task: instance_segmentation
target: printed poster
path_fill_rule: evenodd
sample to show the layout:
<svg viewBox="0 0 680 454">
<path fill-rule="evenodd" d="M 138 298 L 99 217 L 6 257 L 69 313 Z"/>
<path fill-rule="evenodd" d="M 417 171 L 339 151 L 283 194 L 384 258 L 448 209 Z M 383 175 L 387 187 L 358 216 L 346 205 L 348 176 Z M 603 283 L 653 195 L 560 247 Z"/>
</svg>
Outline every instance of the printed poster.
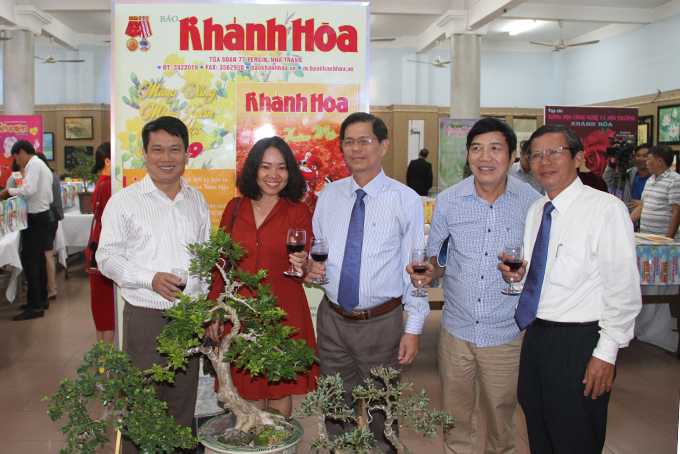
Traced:
<svg viewBox="0 0 680 454">
<path fill-rule="evenodd" d="M 545 124 L 562 124 L 574 130 L 582 140 L 584 144 L 586 166 L 594 173 L 601 177 L 607 165 L 606 148 L 610 146 L 609 138 L 614 136 L 616 140 L 631 138 L 633 146 L 637 146 L 638 122 L 638 108 L 596 107 L 572 106 L 545 106 Z"/>
<path fill-rule="evenodd" d="M 3 150 L 0 156 L 0 186 L 4 188 L 8 179 L 11 174 L 11 167 L 14 159 L 11 155 L 12 146 L 19 140 L 28 140 L 33 146 L 37 152 L 42 152 L 43 134 L 43 119 L 42 115 L 0 115 L 0 141 L 3 145 Z"/>
<path fill-rule="evenodd" d="M 331 2 L 317 3 L 136 3 L 116 1 L 113 8 L 114 20 L 113 110 L 116 188 L 122 188 L 145 177 L 141 131 L 145 123 L 162 115 L 172 115 L 185 122 L 190 132 L 189 161 L 183 177 L 204 194 L 210 207 L 213 224 L 218 225 L 224 208 L 235 194 L 239 167 L 256 140 L 276 134 L 285 139 L 295 154 L 309 188 L 307 203 L 313 208 L 318 193 L 325 184 L 350 175 L 339 150 L 338 138 L 341 121 L 353 111 L 367 111 L 368 25 L 368 3 Z"/>
<path fill-rule="evenodd" d="M 463 180 L 463 174 L 467 156 L 466 142 L 468 133 L 472 127 L 478 120 L 472 119 L 463 120 L 447 119 L 439 119 L 440 142 L 439 140 L 439 176 L 438 187 L 440 192 L 454 185 Z"/>
</svg>

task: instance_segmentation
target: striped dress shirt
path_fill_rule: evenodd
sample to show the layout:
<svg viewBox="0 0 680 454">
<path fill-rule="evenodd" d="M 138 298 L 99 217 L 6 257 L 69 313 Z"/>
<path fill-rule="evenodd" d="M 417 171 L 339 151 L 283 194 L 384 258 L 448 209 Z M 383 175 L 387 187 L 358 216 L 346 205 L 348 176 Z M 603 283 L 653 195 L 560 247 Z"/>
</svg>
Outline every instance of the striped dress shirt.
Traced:
<svg viewBox="0 0 680 454">
<path fill-rule="evenodd" d="M 120 285 L 123 299 L 135 306 L 163 310 L 172 307 L 174 303 L 167 300 L 153 290 L 152 281 L 157 272 L 171 272 L 173 267 L 188 270 L 192 256 L 186 245 L 204 241 L 209 237 L 210 221 L 208 205 L 203 195 L 180 178 L 181 189 L 173 201 L 157 188 L 148 175 L 143 180 L 115 193 L 108 202 L 102 218 L 102 228 L 96 258 L 102 273 Z M 207 292 L 208 288 L 203 279 L 190 274 L 185 293 L 195 295 Z"/>
<path fill-rule="evenodd" d="M 356 310 L 366 310 L 377 306 L 395 297 L 403 296 L 403 303 L 408 314 L 405 333 L 420 334 L 425 318 L 429 313 L 429 304 L 426 297 L 414 297 L 409 294 L 413 289 L 409 275 L 405 269 L 410 260 L 411 248 L 424 247 L 424 212 L 421 199 L 412 189 L 390 178 L 381 170 L 380 174 L 362 188 L 368 194 L 364 197 L 365 209 L 364 233 L 361 262 L 359 300 Z M 338 289 L 351 213 L 356 199 L 356 190 L 361 188 L 351 176 L 325 186 L 319 196 L 313 218 L 313 230 L 316 237 L 326 237 L 329 244 L 329 255 L 326 264 L 326 275 L 331 282 L 324 285 L 327 297 L 333 302 L 337 303 Z"/>
<path fill-rule="evenodd" d="M 531 204 L 541 197 L 531 186 L 511 176 L 507 177 L 506 191 L 492 204 L 478 196 L 474 183 L 474 175 L 470 177 L 439 194 L 433 212 L 428 242 L 429 256 L 436 256 L 444 240 L 450 236 L 448 258 L 443 281 L 445 305 L 442 312 L 441 321 L 443 328 L 459 339 L 484 347 L 505 344 L 517 338 L 521 334 L 513 316 L 519 297 L 501 294 L 501 289 L 508 286 L 497 267 L 499 254 L 506 244 L 522 244 L 524 240 L 525 219 Z"/>
<path fill-rule="evenodd" d="M 659 176 L 651 175 L 646 182 L 642 195 L 643 205 L 640 222 L 640 233 L 656 234 L 663 236 L 667 236 L 672 214 L 672 205 L 676 204 L 680 205 L 680 174 L 676 173 L 671 167 Z M 680 230 L 675 236 L 675 240 L 680 240 Z"/>
</svg>

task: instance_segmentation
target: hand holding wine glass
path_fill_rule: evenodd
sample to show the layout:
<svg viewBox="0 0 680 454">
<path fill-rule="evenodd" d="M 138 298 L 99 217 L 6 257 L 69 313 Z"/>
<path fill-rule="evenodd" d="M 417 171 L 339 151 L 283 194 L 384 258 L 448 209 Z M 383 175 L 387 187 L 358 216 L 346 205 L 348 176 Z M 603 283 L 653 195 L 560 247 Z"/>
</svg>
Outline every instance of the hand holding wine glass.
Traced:
<svg viewBox="0 0 680 454">
<path fill-rule="evenodd" d="M 306 232 L 304 229 L 300 229 L 290 228 L 287 234 L 286 246 L 289 254 L 291 254 L 303 251 L 306 243 Z M 302 277 L 304 274 L 297 272 L 292 264 L 289 270 L 284 271 L 285 275 L 293 277 Z"/>
<path fill-rule="evenodd" d="M 503 265 L 509 267 L 511 272 L 515 272 L 520 269 L 523 263 L 523 246 L 520 244 L 506 244 L 503 253 Z M 509 287 L 502 289 L 501 292 L 507 295 L 517 295 L 521 294 L 521 289 L 517 289 L 514 284 L 514 280 L 510 278 Z"/>
<path fill-rule="evenodd" d="M 185 289 L 188 281 L 188 271 L 183 269 L 175 268 L 173 268 L 170 273 L 180 278 L 180 284 L 176 286 L 179 288 L 182 293 Z"/>
<path fill-rule="evenodd" d="M 329 252 L 329 248 L 327 240 L 325 237 L 312 237 L 310 241 L 310 254 L 312 259 L 316 262 L 321 264 L 326 262 Z M 313 283 L 322 284 L 326 284 L 331 281 L 324 276 L 323 277 L 312 280 Z"/>
<path fill-rule="evenodd" d="M 416 248 L 412 249 L 411 256 L 411 267 L 415 274 L 424 275 L 428 269 L 427 250 L 423 248 Z M 428 295 L 428 292 L 423 289 L 422 287 L 418 287 L 417 289 L 411 292 L 412 296 L 422 297 Z"/>
</svg>

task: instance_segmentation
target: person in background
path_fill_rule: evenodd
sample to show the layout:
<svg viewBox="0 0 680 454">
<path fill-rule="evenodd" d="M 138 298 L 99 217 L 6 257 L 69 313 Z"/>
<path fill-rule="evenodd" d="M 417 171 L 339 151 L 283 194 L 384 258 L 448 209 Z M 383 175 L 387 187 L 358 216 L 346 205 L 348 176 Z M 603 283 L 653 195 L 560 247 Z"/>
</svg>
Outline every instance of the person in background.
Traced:
<svg viewBox="0 0 680 454">
<path fill-rule="evenodd" d="M 21 253 L 21 263 L 28 284 L 27 301 L 24 311 L 12 318 L 19 321 L 43 317 L 45 309 L 49 307 L 47 296 L 46 260 L 43 248 L 49 234 L 50 212 L 50 204 L 53 198 L 52 187 L 52 173 L 46 165 L 37 157 L 33 146 L 27 140 L 19 140 L 12 147 L 11 153 L 19 166 L 26 169 L 21 188 L 3 189 L 0 193 L 0 201 L 15 196 L 24 197 L 27 205 L 27 228 L 21 231 L 22 248 Z"/>
<path fill-rule="evenodd" d="M 576 132 L 562 125 L 550 124 L 538 128 L 529 139 L 531 169 L 546 190 L 546 196 L 534 202 L 528 211 L 524 236 L 525 260 L 515 273 L 501 262 L 498 266 L 506 281 L 519 281 L 527 274 L 515 314 L 518 327 L 526 330 L 521 351 L 517 398 L 525 414 L 530 451 L 535 454 L 569 453 L 598 454 L 602 452 L 606 436 L 608 403 L 615 376 L 615 364 L 619 349 L 626 347 L 632 338 L 635 319 L 641 307 L 640 283 L 633 230 L 626 206 L 614 196 L 585 186 L 577 176 L 577 170 L 584 158 L 583 144 Z"/>
<path fill-rule="evenodd" d="M 411 161 L 408 167 L 406 179 L 407 181 L 407 186 L 413 189 L 421 196 L 427 196 L 429 190 L 432 186 L 433 181 L 432 164 L 425 160 L 430 152 L 426 149 L 422 149 L 419 153 L 419 158 Z"/>
<path fill-rule="evenodd" d="M 93 223 L 91 233 L 86 251 L 86 270 L 89 274 L 91 297 L 91 308 L 96 331 L 97 341 L 102 341 L 106 343 L 113 343 L 115 336 L 115 314 L 113 280 L 101 274 L 98 269 L 95 256 L 95 252 L 99 241 L 102 228 L 102 215 L 111 196 L 112 189 L 111 178 L 111 155 L 110 142 L 104 142 L 97 149 L 95 153 L 95 164 L 92 169 L 92 174 L 100 174 L 93 193 L 92 200 Z"/>
<path fill-rule="evenodd" d="M 50 206 L 50 223 L 48 237 L 45 242 L 44 249 L 46 260 L 47 286 L 47 294 L 48 300 L 56 299 L 57 294 L 56 277 L 56 266 L 54 258 L 54 242 L 59 222 L 64 218 L 64 214 L 61 197 L 60 179 L 49 165 L 47 160 L 43 153 L 36 153 L 37 157 L 45 163 L 52 173 L 52 188 L 53 200 Z"/>
<path fill-rule="evenodd" d="M 476 417 L 481 406 L 486 414 L 486 453 L 510 453 L 515 451 L 515 429 L 514 416 L 517 406 L 517 385 L 522 337 L 513 317 L 518 296 L 504 295 L 501 291 L 506 286 L 497 270 L 497 254 L 503 251 L 506 244 L 522 245 L 526 214 L 530 205 L 541 196 L 529 185 L 510 176 L 508 170 L 515 157 L 517 141 L 515 133 L 506 122 L 493 118 L 484 118 L 474 124 L 467 136 L 467 156 L 473 176 L 440 193 L 433 212 L 428 243 L 429 266 L 425 274 L 415 274 L 411 266 L 406 267 L 415 286 L 423 286 L 443 276 L 444 298 L 439 339 L 438 359 L 443 409 L 449 411 L 456 420 L 455 427 L 444 434 L 444 450 L 446 454 L 473 453 L 478 445 L 476 438 L 478 431 Z M 437 257 L 444 241 L 448 241 L 448 263 L 443 267 L 438 264 Z"/>
<path fill-rule="evenodd" d="M 582 183 L 593 188 L 603 192 L 609 192 L 607 184 L 602 178 L 598 176 L 587 168 L 584 161 L 583 161 L 577 171 L 578 176 Z"/>
<path fill-rule="evenodd" d="M 285 248 L 289 228 L 303 229 L 307 232 L 305 250 L 309 250 L 309 241 L 313 235 L 310 210 L 303 201 L 306 191 L 306 182 L 288 145 L 282 138 L 276 136 L 259 140 L 253 145 L 239 174 L 238 188 L 243 197 L 233 198 L 226 206 L 220 224 L 247 252 L 237 265 L 246 272 L 255 274 L 262 269 L 268 270 L 267 278 L 260 284 L 270 285 L 278 306 L 288 314 L 281 324 L 294 327 L 298 330 L 291 338 L 305 340 L 310 347 L 316 350 L 316 342 L 313 323 L 301 279 L 288 277 L 283 273 L 290 267 L 289 256 Z M 272 407 L 289 417 L 293 411 L 292 395 L 304 395 L 315 388 L 319 365 L 315 365 L 308 372 L 299 375 L 296 381 L 267 382 L 266 377 L 251 378 L 250 374 L 232 364 L 231 376 L 240 396 L 259 408 Z M 216 271 L 213 275 L 208 299 L 215 301 L 224 290 L 224 281 L 220 272 Z M 218 337 L 214 322 L 209 332 L 210 337 L 217 341 Z M 254 295 L 243 286 L 239 292 L 245 297 Z M 308 254 L 301 252 L 295 254 L 304 259 Z"/>
<path fill-rule="evenodd" d="M 11 165 L 11 170 L 12 174 L 9 177 L 6 182 L 6 188 L 17 188 L 17 184 L 13 173 L 15 172 L 19 172 L 21 174 L 22 178 L 25 176 L 25 170 L 24 168 L 19 166 L 15 159 Z"/>
<path fill-rule="evenodd" d="M 11 169 L 12 163 L 14 159 L 11 153 L 11 150 L 13 146 L 17 141 L 16 137 L 12 136 L 5 137 L 3 144 L 4 152 L 0 154 L 0 187 L 7 188 L 7 181 L 10 176 L 12 171 Z"/>
<path fill-rule="evenodd" d="M 527 157 L 527 147 L 528 141 L 525 140 L 520 143 L 520 161 L 513 163 L 508 172 L 508 174 L 530 185 L 536 191 L 543 196 L 545 192 L 543 187 L 536 179 L 532 171 L 531 170 L 529 161 Z"/>
<path fill-rule="evenodd" d="M 662 145 L 650 148 L 647 159 L 647 168 L 651 174 L 645 185 L 641 198 L 641 203 L 637 205 L 631 214 L 631 218 L 634 222 L 640 220 L 640 233 L 654 234 L 679 240 L 678 228 L 680 224 L 680 176 L 672 167 L 674 152 L 669 146 Z"/>
<path fill-rule="evenodd" d="M 629 211 L 633 211 L 641 202 L 641 197 L 647 181 L 651 174 L 647 167 L 647 158 L 651 144 L 645 143 L 640 145 L 635 149 L 634 160 L 635 165 L 627 170 L 628 176 L 628 180 L 630 184 L 630 191 L 623 194 L 623 202 L 627 204 Z M 605 182 L 610 186 L 613 184 L 617 165 L 617 159 L 611 158 L 602 176 Z M 615 188 L 617 191 L 619 188 Z"/>
</svg>

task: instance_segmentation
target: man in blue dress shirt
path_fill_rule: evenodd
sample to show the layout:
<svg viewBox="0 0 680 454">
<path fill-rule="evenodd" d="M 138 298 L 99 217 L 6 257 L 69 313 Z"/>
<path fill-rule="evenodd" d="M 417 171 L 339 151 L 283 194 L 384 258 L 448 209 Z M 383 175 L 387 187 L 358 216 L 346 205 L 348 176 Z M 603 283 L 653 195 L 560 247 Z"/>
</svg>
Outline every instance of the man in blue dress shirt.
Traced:
<svg viewBox="0 0 680 454">
<path fill-rule="evenodd" d="M 467 139 L 468 160 L 473 175 L 438 195 L 433 213 L 428 242 L 428 250 L 431 262 L 425 275 L 411 274 L 412 282 L 419 286 L 443 276 L 445 304 L 442 313 L 439 346 L 439 365 L 443 407 L 456 419 L 456 426 L 445 434 L 444 445 L 446 454 L 464 454 L 476 452 L 477 416 L 477 396 L 486 416 L 486 453 L 515 453 L 515 428 L 513 416 L 517 406 L 517 384 L 522 337 L 514 319 L 517 296 L 502 295 L 501 289 L 507 286 L 497 268 L 497 257 L 506 245 L 523 245 L 525 216 L 530 205 L 541 196 L 530 185 L 506 174 L 515 158 L 517 141 L 515 133 L 506 122 L 493 118 L 486 118 L 477 122 L 469 132 Z M 437 262 L 437 255 L 448 238 L 448 263 L 442 268 Z"/>
<path fill-rule="evenodd" d="M 328 261 L 323 266 L 313 261 L 307 262 L 308 282 L 325 274 L 330 282 L 324 285 L 325 295 L 319 307 L 317 322 L 317 351 L 322 375 L 340 374 L 346 389 L 345 402 L 352 405 L 351 390 L 370 376 L 370 368 L 380 365 L 397 368 L 412 362 L 419 350 L 419 336 L 430 307 L 426 298 L 411 296 L 412 286 L 406 269 L 412 248 L 422 248 L 424 243 L 424 213 L 422 201 L 415 191 L 385 175 L 380 163 L 388 148 L 387 129 L 382 120 L 369 113 L 353 113 L 343 121 L 340 133 L 340 145 L 352 176 L 325 186 L 319 196 L 313 219 L 314 236 L 327 238 L 329 245 Z M 368 426 L 375 436 L 378 448 L 387 453 L 397 453 L 384 435 L 385 413 L 375 411 Z M 329 435 L 340 435 L 346 428 L 327 420 Z M 409 314 L 404 327 L 403 309 Z M 397 426 L 393 423 L 392 429 L 397 432 Z"/>
</svg>

